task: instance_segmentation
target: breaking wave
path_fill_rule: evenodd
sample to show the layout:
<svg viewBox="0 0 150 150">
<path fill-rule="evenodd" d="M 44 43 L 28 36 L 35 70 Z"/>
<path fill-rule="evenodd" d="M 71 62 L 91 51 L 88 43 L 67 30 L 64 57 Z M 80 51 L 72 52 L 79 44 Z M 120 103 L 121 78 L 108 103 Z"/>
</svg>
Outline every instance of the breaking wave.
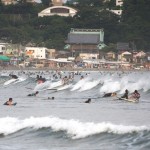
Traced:
<svg viewBox="0 0 150 150">
<path fill-rule="evenodd" d="M 38 130 L 44 128 L 52 128 L 50 129 L 54 132 L 64 131 L 67 135 L 69 137 L 73 139 L 75 139 L 86 138 L 86 137 L 98 134 L 104 133 L 123 134 L 131 134 L 137 132 L 150 131 L 150 128 L 146 126 L 134 126 L 128 125 L 130 126 L 121 125 L 117 125 L 110 123 L 104 122 L 100 123 L 88 122 L 80 122 L 79 120 L 75 120 L 71 119 L 71 120 L 62 119 L 55 117 L 37 117 L 39 118 L 32 117 L 21 120 L 17 118 L 7 117 L 3 118 L 0 118 L 0 134 L 5 136 L 11 134 L 18 132 L 21 130 L 25 129 L 30 128 L 34 130 Z"/>
</svg>

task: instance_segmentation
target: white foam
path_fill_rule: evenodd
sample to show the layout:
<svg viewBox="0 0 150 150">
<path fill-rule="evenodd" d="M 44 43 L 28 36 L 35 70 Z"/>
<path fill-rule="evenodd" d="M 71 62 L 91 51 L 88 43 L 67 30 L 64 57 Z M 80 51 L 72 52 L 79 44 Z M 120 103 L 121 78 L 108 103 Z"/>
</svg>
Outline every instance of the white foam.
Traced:
<svg viewBox="0 0 150 150">
<path fill-rule="evenodd" d="M 46 89 L 51 89 L 56 88 L 63 85 L 63 81 L 61 80 L 60 80 L 56 82 L 52 82 L 50 83 L 48 88 Z"/>
<path fill-rule="evenodd" d="M 84 91 L 89 90 L 97 86 L 100 82 L 99 78 L 98 80 L 90 81 L 85 82 L 85 84 L 78 90 L 80 91 Z"/>
<path fill-rule="evenodd" d="M 41 83 L 36 85 L 33 91 L 40 91 L 44 89 L 47 89 L 49 87 L 50 81 L 45 81 L 47 82 Z"/>
<path fill-rule="evenodd" d="M 64 86 L 57 89 L 57 91 L 61 91 L 72 87 L 72 84 L 66 84 L 68 85 L 64 85 Z"/>
<path fill-rule="evenodd" d="M 7 117 L 5 118 L 0 118 L 0 134 L 8 135 L 16 132 L 23 129 L 28 128 L 32 128 L 33 130 L 37 130 L 41 128 L 48 128 L 50 127 L 54 132 L 61 131 L 65 131 L 67 135 L 73 139 L 84 138 L 89 136 L 106 132 L 108 133 L 121 134 L 125 134 L 130 133 L 143 131 L 148 130 L 149 132 L 150 128 L 149 127 L 143 126 L 133 126 L 117 125 L 110 123 L 104 122 L 100 123 L 86 122 L 86 123 L 71 119 L 71 120 L 62 119 L 54 117 L 40 117 L 38 118 L 32 117 L 22 120 L 20 120 L 16 118 Z"/>
<path fill-rule="evenodd" d="M 86 82 L 90 80 L 91 79 L 87 77 L 87 78 L 80 80 L 74 85 L 73 84 L 73 88 L 70 90 L 73 91 L 80 89 Z"/>
<path fill-rule="evenodd" d="M 127 75 L 118 78 L 115 76 L 107 76 L 104 78 L 103 79 L 104 84 L 103 85 L 100 89 L 100 93 L 105 92 L 114 92 L 119 91 L 120 95 L 121 93 L 122 95 L 127 88 L 131 94 L 134 90 L 144 90 L 144 92 L 148 91 L 150 88 L 150 77 L 148 73 L 143 75 L 142 73 L 131 73 L 129 74 L 125 74 Z"/>
</svg>

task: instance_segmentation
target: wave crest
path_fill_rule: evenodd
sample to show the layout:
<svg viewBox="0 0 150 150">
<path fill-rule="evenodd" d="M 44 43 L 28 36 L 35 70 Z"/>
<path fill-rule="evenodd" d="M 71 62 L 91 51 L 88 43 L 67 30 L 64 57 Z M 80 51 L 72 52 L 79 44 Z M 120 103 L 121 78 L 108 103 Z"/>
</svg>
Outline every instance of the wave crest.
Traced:
<svg viewBox="0 0 150 150">
<path fill-rule="evenodd" d="M 37 118 L 33 117 L 27 118 L 23 120 L 19 120 L 18 118 L 5 117 L 7 118 L 0 118 L 0 134 L 7 135 L 14 133 L 26 128 L 33 128 L 33 130 L 37 130 L 43 128 L 51 128 L 53 132 L 64 131 L 66 132 L 67 136 L 71 137 L 72 139 L 76 139 L 83 138 L 97 134 L 104 133 L 104 132 L 108 133 L 121 134 L 125 134 L 129 133 L 145 131 L 148 130 L 149 132 L 149 127 L 143 126 L 133 126 L 117 125 L 110 123 L 104 122 L 100 123 L 86 122 L 79 122 L 81 121 L 71 119 L 71 120 L 62 119 L 55 117 L 39 117 Z"/>
</svg>

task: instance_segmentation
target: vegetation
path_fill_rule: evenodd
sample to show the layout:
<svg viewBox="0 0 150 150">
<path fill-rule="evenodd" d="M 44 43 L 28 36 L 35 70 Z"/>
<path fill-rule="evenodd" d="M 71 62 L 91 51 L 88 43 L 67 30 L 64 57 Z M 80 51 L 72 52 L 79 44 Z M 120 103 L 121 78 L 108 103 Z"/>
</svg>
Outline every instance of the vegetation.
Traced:
<svg viewBox="0 0 150 150">
<path fill-rule="evenodd" d="M 148 50 L 150 46 L 149 40 L 150 34 L 150 16 L 150 0 L 124 0 L 123 10 L 123 14 L 121 18 L 108 10 L 108 9 L 115 9 L 115 0 L 112 0 L 109 2 L 104 3 L 103 0 L 75 0 L 78 2 L 77 5 L 72 5 L 74 4 L 69 2 L 65 4 L 79 10 L 77 14 L 73 17 L 48 16 L 50 17 L 38 17 L 38 13 L 44 9 L 51 5 L 51 1 L 47 0 L 42 0 L 42 3 L 36 4 L 27 3 L 25 0 L 20 0 L 17 4 L 4 6 L 0 0 L 0 39 L 4 39 L 8 42 L 12 41 L 14 43 L 21 43 L 24 45 L 28 43 L 33 43 L 38 46 L 45 46 L 49 48 L 55 48 L 59 50 L 63 49 L 67 35 L 71 28 L 103 28 L 105 32 L 105 44 L 107 44 L 109 48 L 112 47 L 112 44 L 116 44 L 118 42 L 127 42 L 134 43 L 137 49 L 143 49 Z"/>
</svg>

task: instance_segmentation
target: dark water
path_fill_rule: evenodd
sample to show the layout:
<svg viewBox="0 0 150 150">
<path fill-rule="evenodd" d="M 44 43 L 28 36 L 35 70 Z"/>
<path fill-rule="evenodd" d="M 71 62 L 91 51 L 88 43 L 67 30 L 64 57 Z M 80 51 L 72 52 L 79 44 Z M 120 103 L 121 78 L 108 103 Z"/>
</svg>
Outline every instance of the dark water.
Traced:
<svg viewBox="0 0 150 150">
<path fill-rule="evenodd" d="M 149 72 L 135 72 L 129 73 L 111 72 L 92 72 L 87 75 L 85 71 L 79 75 L 75 75 L 75 79 L 69 86 L 56 88 L 59 90 L 46 90 L 51 85 L 56 86 L 60 82 L 51 82 L 50 80 L 37 86 L 35 79 L 37 73 L 33 72 L 32 74 L 27 73 L 13 72 L 15 74 L 19 75 L 19 80 L 4 86 L 9 79 L 8 74 L 11 72 L 1 72 L 0 83 L 1 83 L 0 92 L 0 150 L 80 150 L 124 150 L 128 149 L 143 150 L 150 150 L 150 98 L 149 100 L 150 92 L 150 79 Z M 125 89 L 129 89 L 130 93 L 136 89 L 140 92 L 141 96 L 139 103 L 132 103 L 124 101 L 119 101 L 112 97 L 106 98 L 102 98 L 103 92 L 112 92 L 116 91 L 119 95 L 123 94 Z M 4 106 L 3 104 L 9 97 L 13 98 L 14 102 L 18 102 L 16 106 Z M 49 79 L 53 76 L 51 72 L 45 72 L 41 75 Z M 29 97 L 26 95 L 38 90 L 39 94 L 35 97 Z M 90 104 L 83 102 L 89 98 L 93 99 Z M 80 78 L 82 74 L 85 78 L 81 81 Z M 48 99 L 48 97 L 55 97 L 55 100 Z M 61 75 L 65 76 L 68 75 L 68 72 Z"/>
</svg>

